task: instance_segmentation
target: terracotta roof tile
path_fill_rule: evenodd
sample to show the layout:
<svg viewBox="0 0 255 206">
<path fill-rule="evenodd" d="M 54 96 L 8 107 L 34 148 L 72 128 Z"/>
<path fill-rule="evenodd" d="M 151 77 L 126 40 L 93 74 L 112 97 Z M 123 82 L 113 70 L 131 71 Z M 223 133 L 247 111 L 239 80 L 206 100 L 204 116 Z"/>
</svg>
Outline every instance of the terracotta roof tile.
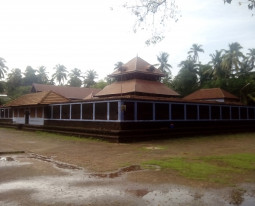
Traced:
<svg viewBox="0 0 255 206">
<path fill-rule="evenodd" d="M 157 96 L 157 95 L 172 96 L 179 96 L 179 94 L 174 91 L 163 84 L 159 82 L 155 81 L 151 81 L 138 79 L 132 79 L 125 81 L 115 82 L 110 85 L 106 86 L 102 91 L 98 92 L 95 96 L 100 97 L 105 96 L 116 95 L 125 94 L 136 93 L 140 93 L 149 94 Z"/>
<path fill-rule="evenodd" d="M 113 72 L 110 76 L 112 77 L 122 75 L 129 73 L 144 73 L 149 75 L 164 76 L 164 74 L 158 69 L 157 69 L 152 65 L 147 62 L 141 58 L 140 57 L 136 57 L 134 58 L 125 64 L 120 68 L 123 70 L 117 70 Z"/>
<path fill-rule="evenodd" d="M 45 105 L 53 103 L 57 103 L 68 102 L 69 100 L 61 95 L 51 91 L 45 91 L 47 92 L 42 92 L 27 94 L 20 97 L 6 104 L 5 106 L 10 107 L 15 106 L 19 106 L 36 105 L 41 104 Z"/>
<path fill-rule="evenodd" d="M 33 84 L 31 91 L 32 92 L 52 91 L 53 91 L 69 99 L 82 99 L 86 97 L 92 93 L 95 94 L 100 91 L 100 89 L 90 88 L 71 87 L 67 86 L 59 86 L 51 85 L 37 84 Z"/>
<path fill-rule="evenodd" d="M 184 98 L 184 99 L 189 100 L 195 100 L 218 99 L 229 99 L 238 100 L 238 97 L 234 96 L 234 95 L 222 89 L 218 88 L 211 88 L 209 89 L 201 89 L 192 93 Z"/>
</svg>

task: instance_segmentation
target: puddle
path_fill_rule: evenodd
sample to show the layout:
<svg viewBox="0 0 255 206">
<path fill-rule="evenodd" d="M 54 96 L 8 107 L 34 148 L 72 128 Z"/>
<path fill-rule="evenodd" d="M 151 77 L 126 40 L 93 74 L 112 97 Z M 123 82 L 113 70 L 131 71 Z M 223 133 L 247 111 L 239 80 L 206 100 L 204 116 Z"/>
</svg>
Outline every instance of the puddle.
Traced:
<svg viewBox="0 0 255 206">
<path fill-rule="evenodd" d="M 16 179 L 11 178 L 0 183 L 0 205 L 61 205 L 136 205 L 140 206 L 147 205 L 169 205 L 173 206 L 186 205 L 204 205 L 208 206 L 221 205 L 234 206 L 230 202 L 231 195 L 235 197 L 242 197 L 242 202 L 236 202 L 243 206 L 250 206 L 254 205 L 255 199 L 255 185 L 240 185 L 235 191 L 233 188 L 219 189 L 200 189 L 178 185 L 168 184 L 155 185 L 148 183 L 129 182 L 125 177 L 121 178 L 115 178 L 128 173 L 142 170 L 139 165 L 133 165 L 122 168 L 117 171 L 109 173 L 95 174 L 88 173 L 79 167 L 56 161 L 52 158 L 34 154 L 19 156 L 11 156 L 14 161 L 7 161 L 5 157 L 1 157 L 0 165 L 3 172 L 6 164 L 18 165 L 22 163 L 18 161 L 20 157 L 25 161 L 28 161 L 30 165 L 27 171 L 34 171 L 33 167 L 43 170 L 47 170 L 49 164 L 66 169 L 65 173 L 60 173 L 56 167 L 52 168 L 58 172 L 54 175 L 48 175 L 40 176 L 41 174 L 30 176 L 20 177 Z M 20 191 L 24 192 L 27 196 L 16 196 Z M 17 169 L 17 174 L 20 172 Z"/>
<path fill-rule="evenodd" d="M 83 169 L 77 166 L 65 163 L 58 161 L 55 160 L 50 157 L 48 157 L 32 153 L 29 156 L 29 158 L 40 160 L 46 162 L 52 163 L 53 164 L 57 167 L 61 169 L 66 169 L 77 170 L 81 170 Z"/>
<path fill-rule="evenodd" d="M 27 165 L 31 164 L 32 163 L 26 162 L 20 162 L 16 160 L 16 156 L 10 157 L 11 156 L 7 156 L 5 157 L 0 157 L 0 167 L 2 168 L 7 167 L 11 167 Z"/>
<path fill-rule="evenodd" d="M 145 147 L 145 149 L 152 150 L 162 150 L 163 148 L 162 147 L 152 146 L 147 146 L 149 147 Z"/>
<path fill-rule="evenodd" d="M 1 156 L 0 161 L 15 161 L 14 158 L 10 157 L 2 157 Z"/>
<path fill-rule="evenodd" d="M 127 190 L 126 191 L 126 192 L 136 196 L 138 197 L 142 197 L 149 193 L 150 191 L 147 189 L 129 189 Z"/>
<path fill-rule="evenodd" d="M 124 174 L 127 173 L 141 170 L 141 166 L 139 165 L 133 165 L 126 167 L 122 168 L 115 172 L 109 173 L 102 173 L 92 174 L 91 176 L 103 178 L 115 178 L 119 177 Z"/>
</svg>

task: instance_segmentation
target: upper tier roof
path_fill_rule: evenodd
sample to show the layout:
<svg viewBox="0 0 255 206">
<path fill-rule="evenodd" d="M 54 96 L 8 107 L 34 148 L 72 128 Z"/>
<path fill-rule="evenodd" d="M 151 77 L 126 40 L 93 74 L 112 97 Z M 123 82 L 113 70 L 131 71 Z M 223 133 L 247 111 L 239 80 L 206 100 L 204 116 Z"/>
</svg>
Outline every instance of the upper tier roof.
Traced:
<svg viewBox="0 0 255 206">
<path fill-rule="evenodd" d="M 142 73 L 146 75 L 152 75 L 161 77 L 165 76 L 160 70 L 155 68 L 155 67 L 139 57 L 136 57 L 134 58 L 125 64 L 123 64 L 120 68 L 116 70 L 111 74 L 108 76 L 112 77 L 116 77 L 122 75 L 133 73 Z"/>
</svg>

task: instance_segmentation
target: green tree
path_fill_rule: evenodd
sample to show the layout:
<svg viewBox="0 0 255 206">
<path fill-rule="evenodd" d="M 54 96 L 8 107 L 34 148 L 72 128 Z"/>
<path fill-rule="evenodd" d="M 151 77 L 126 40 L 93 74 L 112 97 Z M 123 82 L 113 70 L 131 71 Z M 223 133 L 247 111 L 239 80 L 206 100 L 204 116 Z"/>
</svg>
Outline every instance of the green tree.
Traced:
<svg viewBox="0 0 255 206">
<path fill-rule="evenodd" d="M 222 66 L 225 71 L 226 76 L 227 78 L 231 76 L 231 74 L 233 74 L 239 72 L 242 63 L 241 59 L 245 57 L 244 56 L 242 52 L 240 51 L 242 48 L 242 47 L 238 42 L 234 42 L 234 43 L 229 44 L 229 50 L 224 50 L 225 52 L 223 56 Z"/>
<path fill-rule="evenodd" d="M 38 74 L 37 75 L 37 83 L 44 84 L 48 84 L 49 81 L 47 73 L 46 68 L 45 66 L 41 66 L 36 70 Z"/>
<path fill-rule="evenodd" d="M 0 79 L 4 78 L 5 73 L 7 73 L 8 67 L 4 64 L 6 63 L 5 59 L 4 59 L 0 57 Z"/>
<path fill-rule="evenodd" d="M 173 83 L 173 88 L 179 93 L 184 96 L 185 96 L 191 93 L 197 89 L 198 87 L 197 67 L 193 60 L 186 60 L 184 61 L 183 61 L 177 66 L 181 67 L 181 68 L 176 77 L 174 78 Z"/>
<path fill-rule="evenodd" d="M 170 68 L 172 68 L 172 67 L 168 62 L 169 54 L 165 52 L 161 52 L 157 57 L 157 59 L 159 63 L 160 64 L 155 64 L 155 66 L 159 66 L 159 68 L 158 69 L 166 75 L 169 76 L 171 76 L 171 72 Z"/>
<path fill-rule="evenodd" d="M 20 69 L 16 68 L 17 69 L 12 69 L 10 73 L 8 74 L 7 83 L 7 92 L 8 96 L 12 97 L 19 96 L 17 95 L 16 95 L 18 88 L 22 86 L 22 73 Z"/>
<path fill-rule="evenodd" d="M 159 63 L 160 64 L 155 64 L 155 66 L 159 66 L 159 68 L 158 69 L 166 76 L 162 78 L 162 83 L 163 83 L 169 87 L 171 86 L 171 80 L 172 76 L 170 68 L 172 68 L 172 67 L 168 62 L 169 54 L 165 52 L 161 52 L 157 57 L 157 59 Z"/>
<path fill-rule="evenodd" d="M 57 65 L 53 68 L 55 71 L 55 72 L 52 77 L 52 79 L 57 80 L 57 81 L 59 85 L 63 85 L 64 82 L 67 78 L 67 72 L 68 74 L 67 68 L 63 65 L 59 64 Z"/>
<path fill-rule="evenodd" d="M 212 76 L 212 74 L 213 70 L 211 65 L 207 64 L 203 65 L 204 64 L 199 64 L 198 67 L 198 73 L 197 71 L 199 82 L 199 86 L 201 87 L 206 83 L 211 80 Z"/>
<path fill-rule="evenodd" d="M 94 86 L 96 82 L 95 81 L 95 80 L 98 76 L 97 72 L 95 70 L 91 69 L 89 70 L 87 70 L 85 76 L 84 83 L 84 87 L 90 88 Z"/>
<path fill-rule="evenodd" d="M 94 84 L 93 87 L 93 88 L 102 89 L 109 84 L 107 82 L 103 80 L 100 80 Z"/>
<path fill-rule="evenodd" d="M 253 48 L 254 49 L 249 49 L 249 52 L 246 54 L 248 59 L 248 63 L 251 69 L 251 70 L 255 68 L 255 49 Z"/>
<path fill-rule="evenodd" d="M 82 83 L 82 80 L 80 79 L 81 75 L 81 70 L 76 68 L 74 68 L 69 74 L 70 80 L 69 78 L 69 82 L 68 82 L 70 86 L 77 87 L 81 87 Z"/>
<path fill-rule="evenodd" d="M 25 71 L 24 73 L 23 84 L 26 86 L 32 85 L 32 84 L 37 82 L 36 70 L 31 67 L 32 66 L 27 66 Z"/>
<path fill-rule="evenodd" d="M 222 55 L 222 51 L 220 51 L 216 50 L 214 54 L 210 54 L 211 60 L 209 63 L 211 65 L 212 65 L 213 70 L 212 71 L 212 76 L 214 80 L 221 79 L 223 79 L 225 77 L 225 73 L 222 67 L 222 62 L 223 58 Z"/>
<path fill-rule="evenodd" d="M 122 67 L 124 63 L 120 61 L 114 64 L 114 70 L 116 70 L 120 68 L 121 68 L 121 65 Z"/>
<path fill-rule="evenodd" d="M 187 53 L 191 55 L 192 55 L 194 62 L 199 62 L 199 52 L 204 52 L 203 48 L 202 50 L 202 45 L 194 44 L 193 43 L 192 47 L 191 47 L 189 52 Z"/>
</svg>

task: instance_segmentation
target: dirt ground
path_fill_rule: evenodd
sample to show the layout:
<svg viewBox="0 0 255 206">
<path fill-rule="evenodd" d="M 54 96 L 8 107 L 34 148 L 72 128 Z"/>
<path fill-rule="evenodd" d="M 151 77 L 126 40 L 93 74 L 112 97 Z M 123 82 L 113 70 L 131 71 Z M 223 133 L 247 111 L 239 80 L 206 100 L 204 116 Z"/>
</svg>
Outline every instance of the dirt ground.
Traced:
<svg viewBox="0 0 255 206">
<path fill-rule="evenodd" d="M 160 168 L 144 169 L 140 167 L 142 162 L 153 159 L 160 159 L 171 156 L 175 157 L 179 156 L 184 157 L 215 155 L 222 155 L 236 153 L 255 153 L 255 134 L 242 135 L 241 137 L 231 136 L 196 137 L 190 138 L 174 138 L 167 140 L 143 142 L 128 144 L 111 143 L 89 139 L 82 139 L 63 137 L 46 133 L 28 132 L 12 129 L 0 128 L 0 205 L 127 205 L 244 205 L 255 205 L 255 181 L 249 183 L 241 181 L 243 176 L 237 177 L 233 185 L 224 186 L 202 181 L 190 180 L 170 171 L 160 170 Z"/>
</svg>

